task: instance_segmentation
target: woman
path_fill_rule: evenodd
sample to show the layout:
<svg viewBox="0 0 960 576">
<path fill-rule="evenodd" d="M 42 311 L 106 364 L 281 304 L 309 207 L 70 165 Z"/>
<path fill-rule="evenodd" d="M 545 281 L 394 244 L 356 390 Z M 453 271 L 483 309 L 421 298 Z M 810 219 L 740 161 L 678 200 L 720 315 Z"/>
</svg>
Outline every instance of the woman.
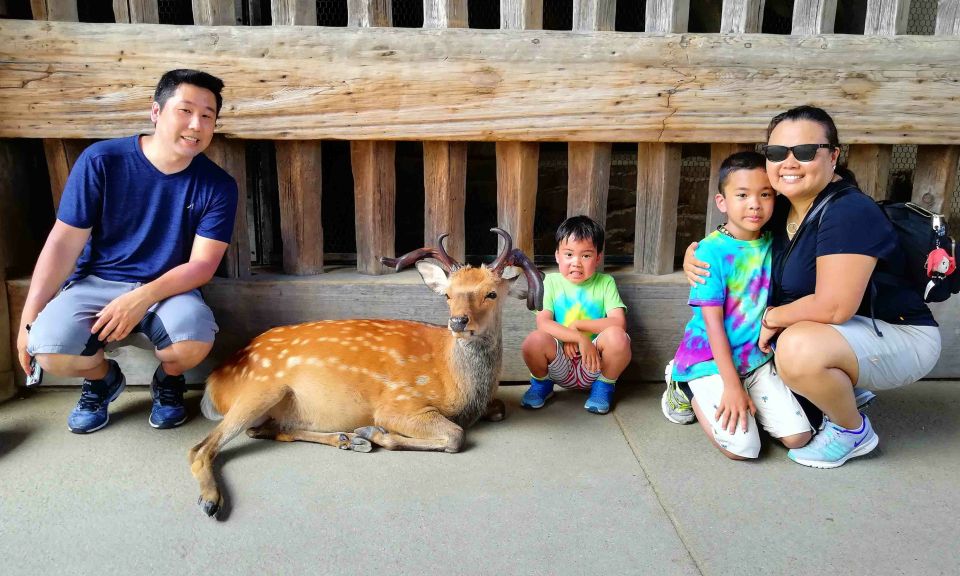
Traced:
<svg viewBox="0 0 960 576">
<path fill-rule="evenodd" d="M 914 382 L 927 374 L 938 361 L 941 343 L 937 325 L 921 296 L 913 290 L 885 281 L 876 271 L 901 276 L 904 265 L 895 230 L 878 205 L 858 189 L 852 173 L 836 166 L 840 152 L 836 126 L 825 110 L 803 105 L 776 116 L 769 125 L 764 149 L 771 186 L 778 192 L 777 207 L 769 225 L 774 234 L 771 299 L 762 319 L 760 345 L 762 349 L 776 348 L 776 368 L 787 386 L 824 413 L 821 431 L 806 447 L 789 450 L 788 457 L 803 465 L 830 469 L 873 450 L 879 442 L 868 418 L 858 411 L 853 385 L 870 390 L 891 389 Z M 683 266 L 692 282 L 705 272 L 689 248 Z"/>
</svg>

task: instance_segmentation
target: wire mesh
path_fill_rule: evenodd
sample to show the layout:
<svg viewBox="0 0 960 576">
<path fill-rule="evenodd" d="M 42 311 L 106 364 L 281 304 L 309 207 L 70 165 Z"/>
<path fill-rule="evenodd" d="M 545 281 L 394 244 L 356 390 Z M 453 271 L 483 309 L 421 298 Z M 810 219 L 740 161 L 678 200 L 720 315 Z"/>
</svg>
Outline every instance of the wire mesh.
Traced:
<svg viewBox="0 0 960 576">
<path fill-rule="evenodd" d="M 907 34 L 914 35 L 932 35 L 935 31 L 938 4 L 938 0 L 911 0 L 908 17 Z"/>
<path fill-rule="evenodd" d="M 317 0 L 316 4 L 317 20 L 319 26 L 344 27 L 348 25 L 348 13 L 347 0 Z"/>
</svg>

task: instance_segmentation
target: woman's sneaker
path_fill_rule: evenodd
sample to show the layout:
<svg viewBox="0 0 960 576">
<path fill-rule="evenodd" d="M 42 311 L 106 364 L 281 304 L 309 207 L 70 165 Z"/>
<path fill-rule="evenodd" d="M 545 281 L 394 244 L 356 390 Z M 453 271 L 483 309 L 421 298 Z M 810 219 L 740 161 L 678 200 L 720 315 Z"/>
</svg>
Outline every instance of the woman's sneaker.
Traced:
<svg viewBox="0 0 960 576">
<path fill-rule="evenodd" d="M 672 372 L 674 363 L 672 360 L 666 365 L 665 372 L 665 380 L 667 387 L 661 398 L 661 408 L 664 415 L 669 421 L 678 424 L 689 424 L 694 422 L 696 417 L 691 404 L 685 393 L 682 391 L 672 379 Z"/>
<path fill-rule="evenodd" d="M 108 405 L 116 399 L 125 387 L 125 378 L 115 360 L 108 360 L 108 371 L 103 380 L 83 380 L 80 399 L 68 418 L 68 428 L 72 433 L 84 434 L 96 431 L 106 426 L 109 421 Z"/>
<path fill-rule="evenodd" d="M 530 409 L 537 409 L 542 408 L 545 404 L 546 400 L 552 397 L 554 384 L 549 378 L 544 380 L 539 380 L 532 378 L 530 380 L 531 385 L 522 398 L 520 403 L 522 407 Z"/>
<path fill-rule="evenodd" d="M 859 430 L 850 430 L 842 428 L 824 417 L 824 425 L 821 431 L 803 448 L 788 450 L 788 457 L 799 464 L 819 468 L 833 468 L 841 466 L 849 459 L 867 454 L 873 450 L 878 444 L 878 438 L 873 429 L 868 417 L 861 412 L 863 422 Z"/>
</svg>

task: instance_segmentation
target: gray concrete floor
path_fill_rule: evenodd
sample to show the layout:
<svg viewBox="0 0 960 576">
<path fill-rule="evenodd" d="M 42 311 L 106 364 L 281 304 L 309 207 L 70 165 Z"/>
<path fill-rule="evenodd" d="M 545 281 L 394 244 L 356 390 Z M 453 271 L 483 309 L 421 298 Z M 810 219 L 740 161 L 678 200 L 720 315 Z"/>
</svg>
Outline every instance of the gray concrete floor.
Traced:
<svg viewBox="0 0 960 576">
<path fill-rule="evenodd" d="M 758 462 L 729 462 L 709 446 L 699 427 L 670 425 L 659 413 L 659 385 L 621 383 L 616 411 L 604 417 L 584 412 L 582 394 L 561 391 L 541 412 L 519 410 L 522 387 L 502 387 L 509 413 L 504 423 L 481 423 L 469 431 L 466 451 L 456 454 L 375 452 L 362 455 L 304 443 L 287 444 L 238 438 L 221 454 L 219 472 L 228 502 L 222 521 L 207 519 L 196 505 L 197 488 L 186 463 L 187 450 L 213 427 L 199 416 L 177 430 L 157 431 L 148 427 L 149 395 L 145 390 L 127 390 L 113 405 L 111 425 L 95 434 L 80 437 L 67 432 L 64 419 L 76 400 L 77 391 L 48 389 L 0 405 L 0 571 L 4 574 L 373 574 L 710 574 L 956 574 L 957 517 L 960 512 L 960 389 L 956 382 L 930 381 L 881 395 L 870 413 L 882 443 L 874 453 L 835 470 L 810 470 L 787 461 L 784 449 L 767 442 Z M 200 393 L 190 392 L 195 417 Z"/>
</svg>

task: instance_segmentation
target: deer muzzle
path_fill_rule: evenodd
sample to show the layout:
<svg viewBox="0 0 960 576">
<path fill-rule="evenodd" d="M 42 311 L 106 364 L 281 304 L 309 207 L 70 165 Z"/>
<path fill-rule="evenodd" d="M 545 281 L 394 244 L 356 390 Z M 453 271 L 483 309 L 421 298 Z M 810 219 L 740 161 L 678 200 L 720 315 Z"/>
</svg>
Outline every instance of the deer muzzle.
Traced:
<svg viewBox="0 0 960 576">
<path fill-rule="evenodd" d="M 450 317 L 448 322 L 448 326 L 451 331 L 456 333 L 460 333 L 464 331 L 468 324 L 469 320 L 469 316 L 463 315 L 465 316 L 458 316 Z"/>
</svg>

